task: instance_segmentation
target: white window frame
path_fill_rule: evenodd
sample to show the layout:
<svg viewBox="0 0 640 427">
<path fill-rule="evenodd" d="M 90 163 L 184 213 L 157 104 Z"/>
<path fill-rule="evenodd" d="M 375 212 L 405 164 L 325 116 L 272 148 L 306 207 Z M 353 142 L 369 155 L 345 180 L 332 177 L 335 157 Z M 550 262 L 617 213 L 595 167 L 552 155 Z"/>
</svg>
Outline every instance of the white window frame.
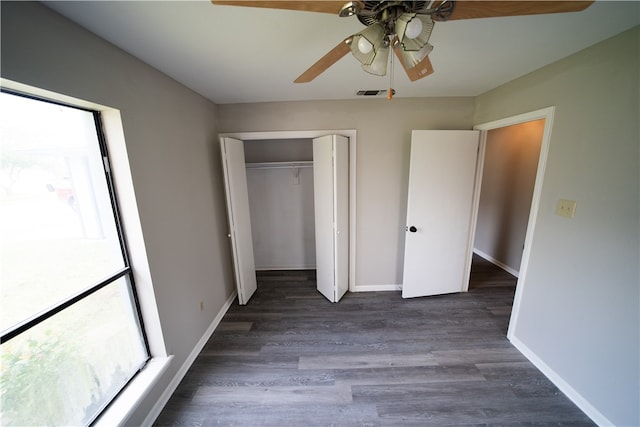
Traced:
<svg viewBox="0 0 640 427">
<path fill-rule="evenodd" d="M 157 381 L 167 369 L 173 357 L 167 351 L 162 332 L 140 219 L 133 184 L 120 113 L 118 109 L 71 97 L 6 79 L 0 77 L 0 87 L 29 96 L 84 109 L 96 111 L 100 114 L 110 162 L 111 177 L 117 192 L 116 196 L 120 212 L 120 221 L 126 236 L 129 259 L 149 349 L 150 359 L 146 365 L 99 416 L 94 422 L 93 426 L 111 426 L 125 424 Z"/>
</svg>

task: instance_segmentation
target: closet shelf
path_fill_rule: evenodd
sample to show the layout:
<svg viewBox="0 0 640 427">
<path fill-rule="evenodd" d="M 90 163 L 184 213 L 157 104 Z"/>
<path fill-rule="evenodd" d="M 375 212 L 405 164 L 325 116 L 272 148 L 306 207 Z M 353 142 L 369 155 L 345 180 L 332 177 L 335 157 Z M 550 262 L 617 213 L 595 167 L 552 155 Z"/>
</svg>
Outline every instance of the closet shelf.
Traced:
<svg viewBox="0 0 640 427">
<path fill-rule="evenodd" d="M 296 161 L 294 162 L 270 162 L 250 163 L 246 163 L 246 169 L 270 169 L 293 168 L 298 168 L 313 167 L 313 161 Z"/>
</svg>

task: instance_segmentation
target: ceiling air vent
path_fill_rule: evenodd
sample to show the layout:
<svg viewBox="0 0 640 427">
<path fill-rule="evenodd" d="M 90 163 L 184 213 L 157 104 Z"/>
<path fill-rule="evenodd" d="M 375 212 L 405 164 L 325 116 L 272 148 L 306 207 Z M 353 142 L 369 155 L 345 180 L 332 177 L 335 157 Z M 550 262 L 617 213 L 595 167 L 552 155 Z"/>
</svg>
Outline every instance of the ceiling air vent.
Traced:
<svg viewBox="0 0 640 427">
<path fill-rule="evenodd" d="M 373 96 L 386 95 L 387 91 L 388 90 L 360 90 L 356 92 L 357 97 L 358 96 Z M 395 89 L 392 89 L 392 93 L 394 96 L 396 92 Z"/>
</svg>

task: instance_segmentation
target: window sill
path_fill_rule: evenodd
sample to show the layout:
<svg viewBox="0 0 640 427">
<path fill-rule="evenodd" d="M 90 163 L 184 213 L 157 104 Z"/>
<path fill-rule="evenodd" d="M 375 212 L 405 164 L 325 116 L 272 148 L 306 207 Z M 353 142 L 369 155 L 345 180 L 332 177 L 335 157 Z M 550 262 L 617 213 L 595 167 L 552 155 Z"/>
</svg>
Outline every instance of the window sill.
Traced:
<svg viewBox="0 0 640 427">
<path fill-rule="evenodd" d="M 99 427 L 110 427 L 122 425 L 132 414 L 139 405 L 147 393 L 160 377 L 165 372 L 172 360 L 173 356 L 157 357 L 151 359 L 145 367 L 99 417 L 92 426 Z"/>
</svg>

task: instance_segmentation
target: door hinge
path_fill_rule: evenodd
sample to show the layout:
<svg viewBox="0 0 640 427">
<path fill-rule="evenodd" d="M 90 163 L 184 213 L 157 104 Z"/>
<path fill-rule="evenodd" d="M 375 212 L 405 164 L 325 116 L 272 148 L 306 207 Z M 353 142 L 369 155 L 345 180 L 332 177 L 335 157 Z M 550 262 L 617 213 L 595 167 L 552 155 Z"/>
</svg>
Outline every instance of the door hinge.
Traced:
<svg viewBox="0 0 640 427">
<path fill-rule="evenodd" d="M 104 156 L 103 155 L 103 160 L 104 168 L 106 172 L 106 173 L 110 174 L 110 165 L 108 157 Z"/>
</svg>

